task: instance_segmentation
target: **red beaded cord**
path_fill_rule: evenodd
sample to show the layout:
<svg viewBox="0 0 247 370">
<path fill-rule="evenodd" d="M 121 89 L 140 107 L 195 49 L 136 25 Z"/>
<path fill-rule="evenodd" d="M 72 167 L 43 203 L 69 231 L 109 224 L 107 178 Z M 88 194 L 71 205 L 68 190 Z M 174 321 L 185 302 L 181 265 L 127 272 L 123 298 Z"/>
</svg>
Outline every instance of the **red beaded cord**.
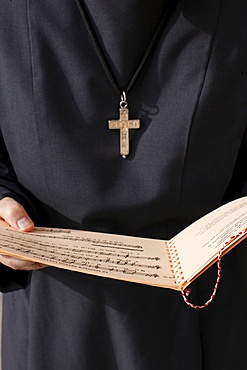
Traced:
<svg viewBox="0 0 247 370">
<path fill-rule="evenodd" d="M 226 242 L 224 246 L 219 252 L 217 256 L 217 277 L 213 292 L 211 296 L 208 301 L 204 304 L 200 306 L 195 304 L 190 303 L 186 297 L 191 293 L 191 289 L 189 288 L 185 288 L 181 293 L 184 300 L 186 304 L 192 308 L 197 309 L 197 310 L 205 308 L 210 305 L 213 300 L 215 297 L 218 287 L 221 277 L 221 260 L 222 254 L 228 244 L 233 242 L 232 241 L 235 239 L 246 237 L 247 233 L 247 228 L 243 229 L 245 230 L 239 232 L 238 234 L 231 237 L 229 241 Z"/>
<path fill-rule="evenodd" d="M 221 260 L 222 254 L 224 249 L 221 249 L 218 254 L 217 259 L 217 277 L 213 292 L 211 296 L 206 303 L 200 306 L 195 304 L 190 303 L 186 297 L 191 293 L 191 289 L 189 288 L 184 289 L 181 293 L 182 293 L 182 296 L 186 304 L 192 308 L 197 309 L 197 310 L 205 308 L 211 304 L 211 303 L 215 297 L 218 287 L 221 277 Z"/>
</svg>

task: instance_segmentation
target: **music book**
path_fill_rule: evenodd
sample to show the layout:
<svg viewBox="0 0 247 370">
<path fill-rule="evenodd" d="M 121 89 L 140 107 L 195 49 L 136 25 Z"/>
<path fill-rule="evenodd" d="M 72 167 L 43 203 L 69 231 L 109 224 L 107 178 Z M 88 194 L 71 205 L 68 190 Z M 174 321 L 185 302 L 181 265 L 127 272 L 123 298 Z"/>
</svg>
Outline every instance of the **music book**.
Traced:
<svg viewBox="0 0 247 370">
<path fill-rule="evenodd" d="M 247 237 L 247 197 L 243 197 L 220 207 L 204 216 L 179 233 L 170 240 L 161 240 L 67 229 L 36 227 L 32 232 L 21 232 L 9 227 L 6 222 L 0 220 L 0 253 L 10 255 L 55 267 L 98 276 L 178 290 L 182 291 L 217 260 L 217 255 L 221 251 L 223 256 Z"/>
</svg>

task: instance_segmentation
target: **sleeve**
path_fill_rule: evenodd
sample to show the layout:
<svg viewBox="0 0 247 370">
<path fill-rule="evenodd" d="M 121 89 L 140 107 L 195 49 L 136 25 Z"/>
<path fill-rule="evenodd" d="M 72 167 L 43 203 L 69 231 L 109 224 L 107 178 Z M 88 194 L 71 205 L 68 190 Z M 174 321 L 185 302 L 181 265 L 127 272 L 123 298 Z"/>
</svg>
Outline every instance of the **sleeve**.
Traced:
<svg viewBox="0 0 247 370">
<path fill-rule="evenodd" d="M 31 274 L 31 272 L 23 271 L 16 271 L 9 268 L 1 264 L 0 265 L 0 291 L 3 293 L 25 288 L 28 286 L 30 280 Z"/>
<path fill-rule="evenodd" d="M 242 196 L 247 196 L 247 170 L 246 172 L 247 164 L 247 129 L 246 127 L 243 137 L 238 155 L 236 162 L 234 171 L 232 177 L 225 194 L 223 201 L 223 203 L 225 203 Z"/>
<path fill-rule="evenodd" d="M 21 204 L 22 204 L 30 216 L 35 222 L 37 218 L 37 214 L 33 205 L 30 201 L 32 198 L 21 186 L 18 182 L 17 178 L 14 171 L 8 152 L 5 145 L 2 133 L 0 132 L 0 199 L 5 197 L 9 197 L 13 198 Z M 0 263 L 0 291 L 5 292 L 14 290 L 24 288 L 28 285 L 30 279 L 31 273 L 24 271 L 16 271 L 8 268 Z"/>
</svg>

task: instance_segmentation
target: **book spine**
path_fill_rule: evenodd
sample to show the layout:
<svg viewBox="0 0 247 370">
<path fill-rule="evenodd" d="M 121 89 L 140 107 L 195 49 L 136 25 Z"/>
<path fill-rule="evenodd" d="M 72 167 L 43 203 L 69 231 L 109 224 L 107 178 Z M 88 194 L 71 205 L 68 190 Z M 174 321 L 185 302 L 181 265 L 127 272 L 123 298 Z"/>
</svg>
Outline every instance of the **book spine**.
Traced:
<svg viewBox="0 0 247 370">
<path fill-rule="evenodd" d="M 174 241 L 172 238 L 167 244 L 167 252 L 169 260 L 170 266 L 171 266 L 171 270 L 174 275 L 176 283 L 180 288 L 185 280 L 183 274 L 182 267 L 180 262 L 178 252 Z"/>
</svg>

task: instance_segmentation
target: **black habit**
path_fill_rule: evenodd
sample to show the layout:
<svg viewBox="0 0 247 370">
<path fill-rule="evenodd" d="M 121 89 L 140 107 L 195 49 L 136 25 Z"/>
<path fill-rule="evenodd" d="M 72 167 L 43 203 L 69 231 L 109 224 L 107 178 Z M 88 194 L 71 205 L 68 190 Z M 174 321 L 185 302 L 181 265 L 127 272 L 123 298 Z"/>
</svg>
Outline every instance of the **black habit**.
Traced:
<svg viewBox="0 0 247 370">
<path fill-rule="evenodd" d="M 10 196 L 22 203 L 37 225 L 74 228 L 147 237 L 168 239 L 201 216 L 231 199 L 247 194 L 247 142 L 246 137 L 247 107 L 247 0 L 179 0 L 163 31 L 157 45 L 140 77 L 127 96 L 131 118 L 140 118 L 142 128 L 131 131 L 130 154 L 126 160 L 119 155 L 119 130 L 108 130 L 108 120 L 118 118 L 120 98 L 110 84 L 97 57 L 75 1 L 71 0 L 2 0 L 0 6 L 0 197 Z M 179 292 L 95 277 L 53 268 L 48 268 L 28 273 L 0 267 L 0 287 L 4 295 L 3 318 L 3 370 L 235 370 L 247 370 L 247 324 L 247 251 L 243 243 L 222 259 L 223 275 L 216 298 L 208 308 L 198 311 L 186 306 Z M 169 4 L 169 0 L 117 1 L 84 0 L 92 24 L 111 68 L 119 85 L 125 88 Z M 193 284 L 191 299 L 198 304 L 204 303 L 211 295 L 217 272 L 214 265 Z"/>
</svg>

